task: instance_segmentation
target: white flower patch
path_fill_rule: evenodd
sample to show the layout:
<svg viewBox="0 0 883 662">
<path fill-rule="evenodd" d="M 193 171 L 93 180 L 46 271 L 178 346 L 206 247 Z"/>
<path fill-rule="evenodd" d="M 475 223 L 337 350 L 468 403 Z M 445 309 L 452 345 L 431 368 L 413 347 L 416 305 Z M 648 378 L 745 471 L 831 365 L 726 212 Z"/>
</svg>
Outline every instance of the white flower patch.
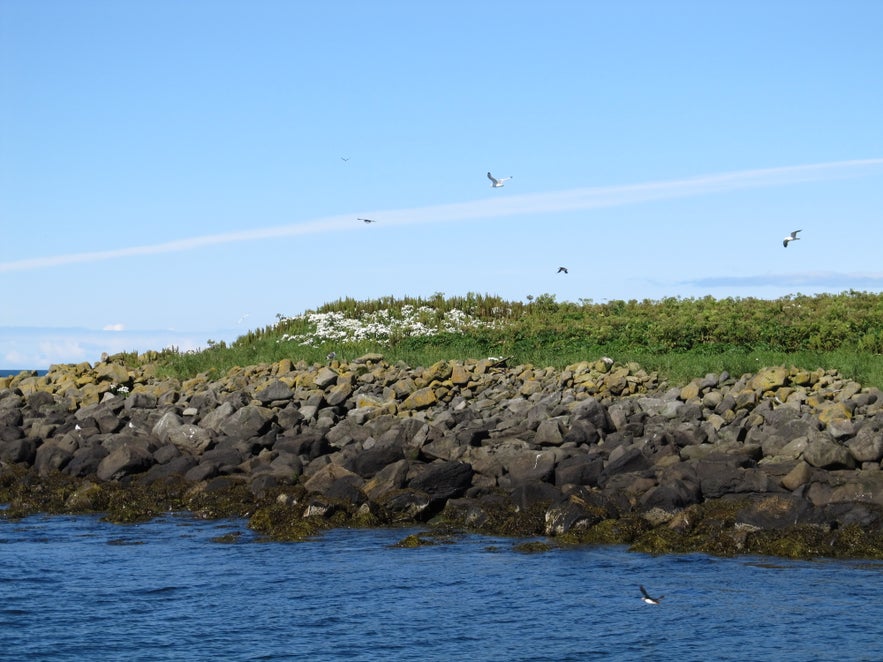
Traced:
<svg viewBox="0 0 883 662">
<path fill-rule="evenodd" d="M 433 336 L 440 332 L 457 333 L 483 328 L 492 328 L 495 324 L 484 322 L 458 309 L 445 312 L 440 318 L 436 309 L 426 306 L 415 307 L 406 304 L 399 312 L 386 309 L 352 318 L 340 312 L 318 313 L 309 312 L 292 318 L 286 318 L 281 321 L 305 321 L 314 328 L 313 332 L 302 334 L 284 334 L 279 341 L 293 341 L 302 345 L 317 346 L 327 343 L 367 341 L 386 342 L 392 338 Z"/>
</svg>

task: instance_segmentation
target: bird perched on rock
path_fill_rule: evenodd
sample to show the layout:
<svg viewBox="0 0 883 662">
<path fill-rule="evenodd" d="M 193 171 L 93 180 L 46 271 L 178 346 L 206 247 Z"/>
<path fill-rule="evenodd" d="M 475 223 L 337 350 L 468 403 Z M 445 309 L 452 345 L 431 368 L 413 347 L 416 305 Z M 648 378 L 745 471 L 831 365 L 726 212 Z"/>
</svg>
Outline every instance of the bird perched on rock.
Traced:
<svg viewBox="0 0 883 662">
<path fill-rule="evenodd" d="M 561 273 L 568 274 L 569 272 L 567 268 L 563 266 L 561 266 L 560 268 L 559 266 L 557 273 Z"/>
<path fill-rule="evenodd" d="M 801 239 L 796 234 L 803 230 L 796 230 L 791 232 L 789 236 L 786 236 L 783 240 L 783 246 L 787 249 L 789 242 Z"/>
<path fill-rule="evenodd" d="M 665 597 L 661 595 L 655 598 L 650 596 L 642 585 L 639 587 L 642 594 L 642 601 L 647 604 L 654 605 L 659 605 L 661 600 Z"/>
<path fill-rule="evenodd" d="M 487 172 L 487 176 L 491 181 L 491 187 L 496 188 L 503 187 L 505 181 L 512 179 L 512 176 L 498 179 L 493 176 L 491 172 Z"/>
</svg>

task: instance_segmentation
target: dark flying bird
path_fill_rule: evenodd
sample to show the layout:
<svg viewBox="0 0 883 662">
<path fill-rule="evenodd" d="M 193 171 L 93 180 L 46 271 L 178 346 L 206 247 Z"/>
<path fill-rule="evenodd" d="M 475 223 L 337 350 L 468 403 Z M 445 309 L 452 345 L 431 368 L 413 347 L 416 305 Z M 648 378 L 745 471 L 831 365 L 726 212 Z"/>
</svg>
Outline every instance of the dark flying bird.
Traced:
<svg viewBox="0 0 883 662">
<path fill-rule="evenodd" d="M 364 218 L 357 218 L 357 220 L 362 221 L 365 223 L 376 223 L 376 220 L 372 219 Z"/>
<path fill-rule="evenodd" d="M 567 268 L 563 266 L 561 266 L 560 268 L 559 266 L 557 273 L 561 273 L 568 274 L 569 272 Z"/>
<path fill-rule="evenodd" d="M 486 176 L 491 180 L 491 187 L 496 188 L 503 187 L 505 181 L 512 179 L 512 176 L 498 179 L 494 177 L 489 171 Z"/>
<path fill-rule="evenodd" d="M 803 230 L 796 230 L 791 232 L 789 236 L 785 237 L 783 240 L 783 246 L 787 249 L 789 242 L 801 239 L 797 235 L 798 231 L 799 232 Z"/>
<path fill-rule="evenodd" d="M 642 585 L 639 587 L 642 594 L 642 601 L 647 604 L 654 605 L 659 605 L 661 600 L 665 597 L 661 595 L 655 598 L 650 596 Z"/>
<path fill-rule="evenodd" d="M 343 156 L 339 157 L 345 162 L 348 162 L 350 159 L 350 157 L 341 157 Z"/>
</svg>

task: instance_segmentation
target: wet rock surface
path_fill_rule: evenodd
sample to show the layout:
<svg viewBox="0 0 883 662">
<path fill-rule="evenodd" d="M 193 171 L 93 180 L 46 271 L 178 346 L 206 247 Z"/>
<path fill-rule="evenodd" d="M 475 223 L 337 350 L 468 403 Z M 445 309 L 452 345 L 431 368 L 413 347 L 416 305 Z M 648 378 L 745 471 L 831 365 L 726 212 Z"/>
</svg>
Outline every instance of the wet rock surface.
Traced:
<svg viewBox="0 0 883 662">
<path fill-rule="evenodd" d="M 441 362 L 425 368 L 387 363 L 377 354 L 322 366 L 288 362 L 234 369 L 220 378 L 201 375 L 183 382 L 161 376 L 153 364 L 132 370 L 114 362 L 54 366 L 45 377 L 25 373 L 0 380 L 0 501 L 8 503 L 7 518 L 34 512 L 106 512 L 111 519 L 129 521 L 174 507 L 250 518 L 253 528 L 277 539 L 298 539 L 324 527 L 414 522 L 494 533 L 549 536 L 560 542 L 626 543 L 650 552 L 700 550 L 718 554 L 757 552 L 785 555 L 883 557 L 883 394 L 829 372 L 772 367 L 739 377 L 711 374 L 680 386 L 667 385 L 635 364 L 589 361 L 557 370 L 494 360 Z"/>
</svg>

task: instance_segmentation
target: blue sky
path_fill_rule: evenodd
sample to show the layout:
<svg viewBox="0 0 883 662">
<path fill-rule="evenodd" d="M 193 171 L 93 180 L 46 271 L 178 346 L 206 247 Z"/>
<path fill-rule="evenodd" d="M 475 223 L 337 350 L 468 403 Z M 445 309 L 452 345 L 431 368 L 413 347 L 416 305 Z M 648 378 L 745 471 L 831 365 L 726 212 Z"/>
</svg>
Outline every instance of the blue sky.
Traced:
<svg viewBox="0 0 883 662">
<path fill-rule="evenodd" d="M 550 292 L 560 300 L 726 296 L 775 298 L 789 294 L 883 289 L 883 39 L 883 2 L 872 0 L 708 2 L 704 1 L 384 2 L 0 0 L 0 368 L 41 368 L 55 362 L 95 361 L 102 351 L 201 347 L 342 297 L 491 293 L 518 300 Z M 802 239 L 783 249 L 782 237 L 800 227 Z M 491 190 L 486 171 L 513 179 Z"/>
</svg>

